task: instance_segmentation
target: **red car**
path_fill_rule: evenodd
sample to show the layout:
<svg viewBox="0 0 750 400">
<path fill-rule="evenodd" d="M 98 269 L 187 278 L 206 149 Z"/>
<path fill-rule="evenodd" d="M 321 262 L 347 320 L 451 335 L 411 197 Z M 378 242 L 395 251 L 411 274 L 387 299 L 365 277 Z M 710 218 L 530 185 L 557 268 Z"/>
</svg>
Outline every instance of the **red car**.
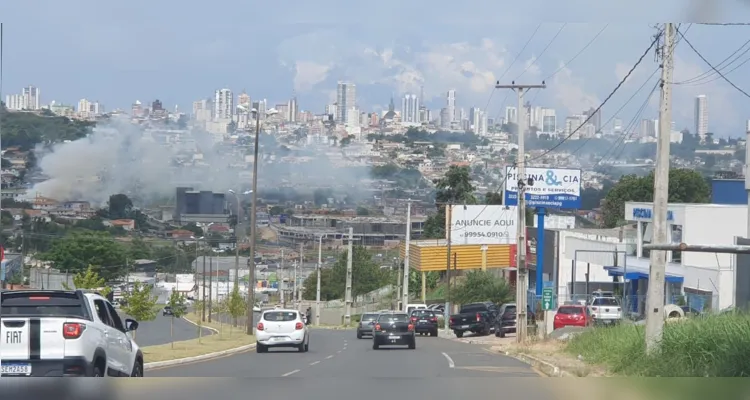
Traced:
<svg viewBox="0 0 750 400">
<path fill-rule="evenodd" d="M 580 305 L 564 305 L 559 307 L 553 321 L 553 329 L 559 329 L 568 326 L 572 326 L 587 327 L 592 321 L 592 317 L 589 312 L 587 307 Z"/>
</svg>

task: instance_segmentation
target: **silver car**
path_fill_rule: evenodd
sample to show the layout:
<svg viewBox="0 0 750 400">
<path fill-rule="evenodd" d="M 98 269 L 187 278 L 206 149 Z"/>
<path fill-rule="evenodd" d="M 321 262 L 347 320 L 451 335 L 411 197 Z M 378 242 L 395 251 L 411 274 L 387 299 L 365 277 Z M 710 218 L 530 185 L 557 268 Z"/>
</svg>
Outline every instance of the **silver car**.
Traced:
<svg viewBox="0 0 750 400">
<path fill-rule="evenodd" d="M 357 338 L 361 339 L 365 336 L 372 336 L 375 323 L 377 319 L 380 314 L 376 313 L 367 313 L 362 315 L 359 324 L 357 328 Z"/>
</svg>

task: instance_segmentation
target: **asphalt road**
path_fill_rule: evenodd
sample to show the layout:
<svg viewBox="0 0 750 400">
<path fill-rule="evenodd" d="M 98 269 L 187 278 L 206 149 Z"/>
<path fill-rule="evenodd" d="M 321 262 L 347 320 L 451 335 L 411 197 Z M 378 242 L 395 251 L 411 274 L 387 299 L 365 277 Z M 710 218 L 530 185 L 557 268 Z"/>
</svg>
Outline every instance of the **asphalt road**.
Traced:
<svg viewBox="0 0 750 400">
<path fill-rule="evenodd" d="M 512 358 L 491 353 L 481 346 L 440 338 L 418 337 L 416 350 L 401 348 L 373 350 L 371 339 L 357 340 L 354 330 L 312 330 L 309 353 L 299 353 L 295 350 L 273 349 L 268 353 L 258 354 L 253 351 L 204 362 L 149 371 L 148 377 L 165 377 L 244 378 L 215 381 L 207 379 L 194 381 L 200 385 L 180 388 L 194 396 L 209 388 L 220 390 L 222 399 L 245 399 L 251 393 L 253 398 L 305 398 L 313 400 L 338 398 L 344 396 L 361 400 L 414 397 L 434 399 L 497 398 L 501 394 L 503 399 L 550 399 L 546 380 L 526 364 Z"/>
<path fill-rule="evenodd" d="M 139 327 L 136 333 L 135 340 L 140 347 L 165 344 L 175 341 L 180 341 L 194 339 L 198 337 L 198 327 L 185 320 L 176 318 L 174 319 L 173 338 L 170 334 L 170 329 L 171 317 L 167 316 L 162 316 L 161 312 L 157 314 L 156 320 L 150 321 L 139 321 Z M 203 328 L 203 336 L 214 334 L 210 329 Z"/>
</svg>

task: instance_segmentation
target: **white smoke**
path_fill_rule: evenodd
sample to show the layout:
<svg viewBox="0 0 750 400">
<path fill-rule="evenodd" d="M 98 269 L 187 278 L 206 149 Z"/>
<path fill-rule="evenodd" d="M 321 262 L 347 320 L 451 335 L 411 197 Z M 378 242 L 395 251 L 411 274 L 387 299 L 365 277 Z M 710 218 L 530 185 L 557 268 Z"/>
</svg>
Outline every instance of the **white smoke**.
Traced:
<svg viewBox="0 0 750 400">
<path fill-rule="evenodd" d="M 199 190 L 225 192 L 230 189 L 241 191 L 250 187 L 251 168 L 244 168 L 243 151 L 230 145 L 216 144 L 209 133 L 184 133 L 180 140 L 174 140 L 174 135 L 145 130 L 127 122 L 114 121 L 98 125 L 86 138 L 36 149 L 38 171 L 47 179 L 28 190 L 26 197 L 43 196 L 62 201 L 85 200 L 96 206 L 103 206 L 112 194 L 125 193 L 138 204 L 174 199 L 177 186 L 187 186 Z M 278 162 L 282 158 L 273 154 L 279 147 L 269 135 L 263 134 L 259 180 L 259 191 L 278 189 L 281 182 L 294 187 L 299 192 L 311 192 L 318 186 L 361 186 L 361 182 L 368 177 L 367 171 L 333 167 L 327 155 L 341 150 L 333 148 L 321 149 L 304 148 L 307 162 L 300 164 Z M 197 154 L 203 159 L 195 160 Z"/>
</svg>

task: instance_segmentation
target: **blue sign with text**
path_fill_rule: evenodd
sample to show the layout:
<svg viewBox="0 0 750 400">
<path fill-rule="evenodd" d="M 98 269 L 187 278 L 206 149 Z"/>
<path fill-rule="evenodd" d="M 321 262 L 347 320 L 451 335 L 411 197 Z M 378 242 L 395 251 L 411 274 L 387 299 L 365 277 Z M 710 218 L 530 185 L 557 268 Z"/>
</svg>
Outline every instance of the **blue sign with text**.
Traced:
<svg viewBox="0 0 750 400">
<path fill-rule="evenodd" d="M 653 220 L 653 210 L 649 208 L 633 208 L 633 218 L 636 220 Z M 667 221 L 674 221 L 674 216 L 672 210 L 667 210 Z"/>
<path fill-rule="evenodd" d="M 564 209 L 579 209 L 581 205 L 581 170 L 575 169 L 569 169 L 525 168 L 525 198 L 527 207 L 540 207 Z M 506 178 L 504 194 L 504 206 L 516 206 L 518 202 L 518 186 L 519 178 L 516 168 L 508 166 L 506 170 Z M 528 184 L 530 180 L 532 184 Z"/>
</svg>

